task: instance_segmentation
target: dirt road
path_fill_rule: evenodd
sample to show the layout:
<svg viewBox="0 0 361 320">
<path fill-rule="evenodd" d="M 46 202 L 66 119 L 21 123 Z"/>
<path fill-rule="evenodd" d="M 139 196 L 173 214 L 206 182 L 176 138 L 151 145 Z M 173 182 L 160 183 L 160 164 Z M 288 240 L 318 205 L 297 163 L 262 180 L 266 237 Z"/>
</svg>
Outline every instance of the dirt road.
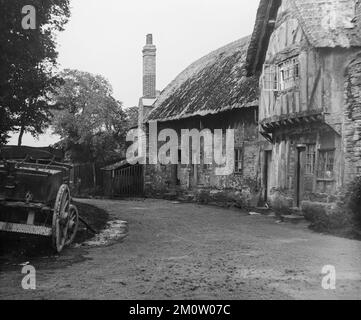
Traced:
<svg viewBox="0 0 361 320">
<path fill-rule="evenodd" d="M 0 266 L 0 299 L 85 299 L 89 298 L 102 299 L 317 299 L 361 299 L 361 242 L 317 234 L 308 230 L 306 225 L 277 224 L 274 218 L 259 216 L 250 216 L 245 212 L 191 204 L 178 204 L 166 201 L 153 200 L 137 201 L 112 201 L 90 200 L 85 202 L 108 211 L 111 219 L 128 220 L 130 232 L 125 240 L 106 247 L 70 248 L 59 257 L 38 257 L 28 262 L 36 268 L 36 291 L 26 291 L 21 288 L 21 265 Z M 333 265 L 336 269 L 336 290 L 324 290 L 321 285 L 323 276 L 321 272 L 324 265 Z"/>
</svg>

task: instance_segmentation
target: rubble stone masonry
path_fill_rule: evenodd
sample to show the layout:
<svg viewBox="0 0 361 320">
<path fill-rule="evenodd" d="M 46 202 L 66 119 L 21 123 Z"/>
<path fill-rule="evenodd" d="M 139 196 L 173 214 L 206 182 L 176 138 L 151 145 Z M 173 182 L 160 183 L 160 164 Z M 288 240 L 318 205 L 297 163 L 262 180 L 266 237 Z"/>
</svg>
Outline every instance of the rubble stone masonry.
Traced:
<svg viewBox="0 0 361 320">
<path fill-rule="evenodd" d="M 357 175 L 361 175 L 361 53 L 349 64 L 346 74 L 345 92 L 346 104 L 344 111 L 344 128 L 343 133 L 345 157 L 345 173 L 344 175 L 346 184 L 352 181 Z"/>
<path fill-rule="evenodd" d="M 206 116 L 201 118 L 204 127 L 211 130 L 233 128 L 235 132 L 235 148 L 241 148 L 243 157 L 243 170 L 238 173 L 234 173 L 228 176 L 219 176 L 215 175 L 215 164 L 211 165 L 160 165 L 145 165 L 145 194 L 150 197 L 159 198 L 165 198 L 173 200 L 179 199 L 194 202 L 214 204 L 225 206 L 250 207 L 256 207 L 260 198 L 259 164 L 260 166 L 260 145 L 258 133 L 258 128 L 254 118 L 254 110 L 250 109 L 245 110 L 235 111 L 230 112 L 227 116 L 223 114 L 221 115 Z M 172 128 L 180 135 L 181 129 L 200 129 L 199 124 L 200 118 L 193 118 L 162 124 L 158 124 L 158 130 L 165 128 Z M 225 144 L 222 149 L 225 150 Z"/>
</svg>

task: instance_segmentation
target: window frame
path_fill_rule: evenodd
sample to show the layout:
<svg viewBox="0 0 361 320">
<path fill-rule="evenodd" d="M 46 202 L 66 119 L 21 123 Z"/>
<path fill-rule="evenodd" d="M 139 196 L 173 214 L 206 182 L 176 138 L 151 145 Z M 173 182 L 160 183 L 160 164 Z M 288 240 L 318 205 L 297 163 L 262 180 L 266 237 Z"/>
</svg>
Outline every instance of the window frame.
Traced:
<svg viewBox="0 0 361 320">
<path fill-rule="evenodd" d="M 298 57 L 292 57 L 278 64 L 279 74 L 279 85 L 280 91 L 286 91 L 291 89 L 297 87 L 297 82 L 299 81 L 300 77 L 300 66 Z"/>
<path fill-rule="evenodd" d="M 331 148 L 329 149 L 319 149 L 318 152 L 318 158 L 317 171 L 316 175 L 318 180 L 326 180 L 333 181 L 335 178 L 335 162 L 336 150 L 335 148 Z M 327 176 L 327 172 L 331 172 L 331 176 Z M 332 166 L 332 170 L 328 170 L 330 165 L 331 166 Z M 332 161 L 332 164 L 329 161 L 331 157 Z M 325 156 L 327 157 L 323 157 L 323 154 L 327 155 Z M 321 174 L 322 171 L 322 176 Z"/>
<path fill-rule="evenodd" d="M 234 152 L 235 150 L 234 165 L 234 173 L 239 175 L 243 173 L 244 165 L 243 161 L 244 159 L 244 151 L 243 147 L 235 147 Z"/>
<path fill-rule="evenodd" d="M 278 92 L 279 90 L 279 73 L 277 65 L 273 64 L 264 64 L 263 67 L 262 78 L 261 76 L 262 82 L 262 87 L 263 91 L 270 92 Z"/>
<path fill-rule="evenodd" d="M 297 87 L 299 83 L 300 79 L 300 65 L 299 56 L 293 56 L 279 63 L 275 64 L 264 64 L 261 78 L 262 86 L 263 91 L 268 92 L 281 92 L 290 90 Z"/>
<path fill-rule="evenodd" d="M 306 149 L 305 156 L 306 154 L 305 161 L 305 175 L 314 175 L 316 171 L 316 163 L 317 151 L 317 147 L 316 143 L 310 143 L 306 145 Z M 312 150 L 311 148 L 312 146 Z"/>
</svg>

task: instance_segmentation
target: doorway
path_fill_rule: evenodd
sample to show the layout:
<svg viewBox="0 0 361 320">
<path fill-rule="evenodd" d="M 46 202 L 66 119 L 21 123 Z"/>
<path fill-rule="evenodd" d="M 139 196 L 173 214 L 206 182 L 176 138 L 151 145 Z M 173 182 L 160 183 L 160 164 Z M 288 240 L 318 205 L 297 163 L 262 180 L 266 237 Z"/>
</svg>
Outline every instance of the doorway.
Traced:
<svg viewBox="0 0 361 320">
<path fill-rule="evenodd" d="M 172 185 L 175 186 L 179 186 L 181 183 L 181 173 L 182 163 L 181 165 L 182 158 L 181 149 L 179 149 L 178 152 L 178 164 L 172 164 L 171 167 Z"/>
<path fill-rule="evenodd" d="M 306 149 L 306 145 L 298 145 L 297 148 L 296 169 L 296 175 L 295 180 L 296 184 L 295 185 L 295 207 L 300 208 L 302 200 L 303 200 L 304 178 L 304 153 Z"/>
<path fill-rule="evenodd" d="M 264 177 L 265 185 L 265 192 L 264 199 L 265 203 L 268 203 L 269 199 L 270 201 L 271 187 L 271 175 L 272 155 L 272 151 L 265 151 L 265 173 Z"/>
</svg>

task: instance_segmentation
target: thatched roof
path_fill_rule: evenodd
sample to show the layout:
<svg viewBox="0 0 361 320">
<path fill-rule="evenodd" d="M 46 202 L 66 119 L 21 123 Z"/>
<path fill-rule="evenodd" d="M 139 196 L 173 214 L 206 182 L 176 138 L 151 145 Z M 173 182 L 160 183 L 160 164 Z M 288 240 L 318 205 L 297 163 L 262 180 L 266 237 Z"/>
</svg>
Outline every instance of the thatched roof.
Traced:
<svg viewBox="0 0 361 320">
<path fill-rule="evenodd" d="M 274 24 L 269 23 L 270 20 L 275 20 L 277 16 L 277 13 L 282 1 L 280 0 L 261 0 L 258 10 L 254 29 L 248 50 L 246 61 L 246 67 L 249 75 L 257 73 L 256 71 L 262 70 L 262 66 L 266 55 L 271 35 L 274 30 Z"/>
<path fill-rule="evenodd" d="M 203 116 L 211 114 L 215 114 L 229 110 L 258 105 L 258 79 L 255 77 L 249 78 L 245 77 L 244 68 L 247 50 L 249 43 L 250 37 L 246 37 L 221 48 L 200 59 L 191 65 L 185 70 L 172 82 L 166 87 L 157 100 L 152 111 L 146 121 L 166 121 L 182 119 L 197 116 Z"/>
<path fill-rule="evenodd" d="M 304 33 L 311 46 L 318 48 L 333 48 L 338 47 L 345 48 L 361 46 L 361 39 L 360 24 L 356 16 L 361 7 L 361 2 L 356 0 L 288 0 L 291 11 L 291 14 L 297 18 Z M 274 29 L 274 23 L 269 23 L 277 17 L 277 13 L 282 1 L 280 0 L 261 0 L 258 11 L 255 26 L 250 45 L 247 57 L 247 67 L 249 74 L 259 71 L 265 57 L 270 37 Z"/>
</svg>

